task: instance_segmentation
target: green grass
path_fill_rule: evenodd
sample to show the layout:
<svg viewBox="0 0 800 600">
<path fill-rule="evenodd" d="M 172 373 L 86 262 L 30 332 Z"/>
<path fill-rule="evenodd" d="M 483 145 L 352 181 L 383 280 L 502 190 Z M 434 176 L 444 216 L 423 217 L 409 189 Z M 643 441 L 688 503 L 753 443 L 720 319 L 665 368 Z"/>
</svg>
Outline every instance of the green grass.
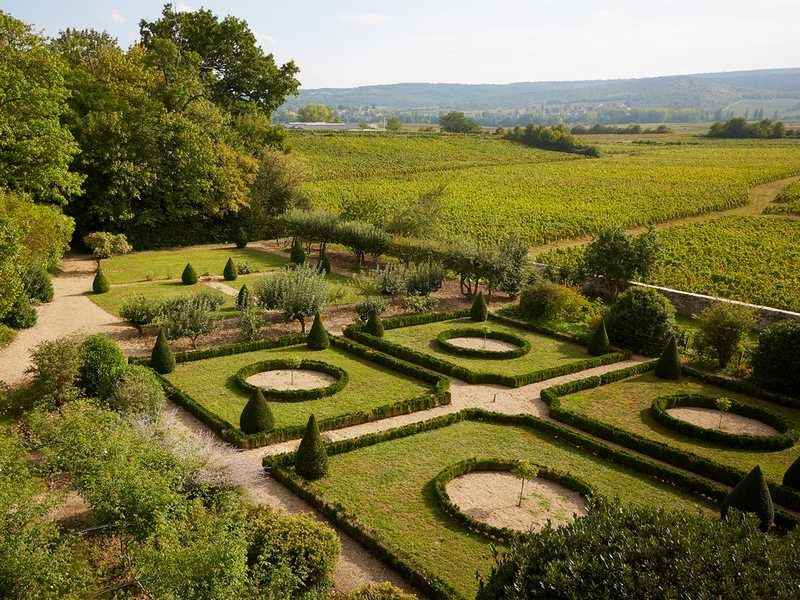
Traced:
<svg viewBox="0 0 800 600">
<path fill-rule="evenodd" d="M 656 422 L 650 415 L 649 410 L 653 400 L 660 396 L 682 393 L 696 393 L 714 397 L 725 396 L 782 416 L 794 427 L 800 427 L 800 411 L 788 408 L 704 383 L 688 377 L 676 382 L 661 380 L 651 373 L 580 392 L 560 398 L 563 409 L 586 415 L 603 422 L 681 450 L 689 451 L 718 463 L 749 471 L 756 465 L 760 465 L 767 479 L 780 484 L 786 468 L 800 455 L 800 446 L 796 445 L 790 448 L 775 452 L 759 452 L 729 448 L 722 445 L 698 440 L 678 433 Z"/>
<path fill-rule="evenodd" d="M 304 425 L 311 413 L 321 420 L 358 411 L 367 411 L 373 408 L 413 398 L 429 390 L 427 384 L 380 366 L 336 348 L 313 352 L 304 345 L 245 353 L 179 364 L 174 372 L 166 377 L 175 385 L 210 410 L 238 427 L 240 414 L 249 397 L 236 386 L 234 376 L 241 367 L 260 361 L 293 357 L 309 358 L 329 363 L 347 371 L 349 379 L 344 389 L 334 395 L 320 399 L 300 402 L 269 402 L 278 428 Z"/>
<path fill-rule="evenodd" d="M 443 512 L 435 499 L 430 482 L 445 467 L 470 458 L 528 459 L 544 466 L 569 472 L 591 484 L 598 494 L 620 497 L 624 501 L 650 505 L 692 509 L 702 506 L 698 499 L 681 493 L 672 487 L 644 477 L 631 470 L 603 460 L 549 436 L 528 429 L 467 421 L 436 430 L 382 443 L 330 457 L 328 477 L 309 485 L 330 502 L 340 504 L 362 523 L 376 531 L 383 543 L 413 557 L 416 561 L 449 583 L 466 597 L 473 598 L 477 589 L 475 572 L 486 574 L 493 563 L 492 547 L 487 539 L 466 530 Z"/>
<path fill-rule="evenodd" d="M 289 262 L 286 257 L 254 248 L 213 248 L 198 246 L 175 249 L 137 252 L 101 261 L 102 267 L 111 284 L 130 283 L 151 280 L 179 279 L 186 264 L 190 261 L 198 275 L 208 274 L 213 275 L 222 275 L 226 262 L 230 256 L 236 262 L 247 262 L 251 268 L 262 272 L 284 266 Z"/>
<path fill-rule="evenodd" d="M 483 326 L 468 319 L 460 319 L 392 329 L 385 331 L 384 339 L 433 356 L 474 371 L 483 371 L 508 376 L 520 375 L 584 359 L 589 357 L 585 347 L 578 344 L 560 340 L 536 333 L 495 322 L 490 322 L 486 325 L 490 331 L 501 331 L 511 333 L 528 340 L 532 349 L 525 355 L 516 359 L 501 360 L 477 358 L 454 355 L 440 349 L 435 338 L 440 332 L 450 329 L 465 327 L 479 327 Z"/>
</svg>

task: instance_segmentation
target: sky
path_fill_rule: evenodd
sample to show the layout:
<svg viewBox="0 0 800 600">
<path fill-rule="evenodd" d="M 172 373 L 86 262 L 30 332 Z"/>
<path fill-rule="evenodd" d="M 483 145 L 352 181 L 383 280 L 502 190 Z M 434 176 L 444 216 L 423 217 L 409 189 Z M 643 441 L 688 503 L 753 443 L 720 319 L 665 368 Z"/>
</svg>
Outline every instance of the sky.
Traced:
<svg viewBox="0 0 800 600">
<path fill-rule="evenodd" d="M 705 72 L 800 66 L 800 0 L 493 0 L 403 0 L 366 2 L 354 0 L 213 1 L 185 0 L 174 3 L 179 10 L 210 9 L 220 15 L 232 14 L 247 21 L 262 47 L 282 62 L 294 60 L 300 68 L 300 82 L 305 88 L 338 87 L 405 82 L 491 83 L 640 77 Z M 31 24 L 48 36 L 68 27 L 103 29 L 113 34 L 124 47 L 137 40 L 139 19 L 156 19 L 164 1 L 140 0 L 84 1 L 0 0 L 0 9 Z"/>
</svg>

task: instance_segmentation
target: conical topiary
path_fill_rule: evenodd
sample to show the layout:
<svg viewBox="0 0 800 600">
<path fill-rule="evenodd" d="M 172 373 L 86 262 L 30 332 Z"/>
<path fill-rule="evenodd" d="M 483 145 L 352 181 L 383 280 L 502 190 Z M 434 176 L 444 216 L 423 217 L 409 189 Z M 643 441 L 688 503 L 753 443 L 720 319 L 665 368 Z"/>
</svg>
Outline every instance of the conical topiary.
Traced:
<svg viewBox="0 0 800 600">
<path fill-rule="evenodd" d="M 795 490 L 800 491 L 800 457 L 798 457 L 789 467 L 785 473 L 783 479 L 783 485 Z"/>
<path fill-rule="evenodd" d="M 731 507 L 744 512 L 754 513 L 759 517 L 761 530 L 766 531 L 771 527 L 774 521 L 774 507 L 767 483 L 758 464 L 733 489 L 724 500 L 721 506 L 721 514 L 724 519 Z"/>
<path fill-rule="evenodd" d="M 240 416 L 240 428 L 242 432 L 249 435 L 271 431 L 274 427 L 274 417 L 261 389 L 256 389 L 251 395 Z"/>
<path fill-rule="evenodd" d="M 328 274 L 332 272 L 331 264 L 328 256 L 326 252 L 323 252 L 321 257 L 318 263 L 317 268 L 318 272 Z"/>
<path fill-rule="evenodd" d="M 101 267 L 98 266 L 96 273 L 93 280 L 92 287 L 94 294 L 102 294 L 108 292 L 110 288 L 110 284 Z"/>
<path fill-rule="evenodd" d="M 237 310 L 243 310 L 248 307 L 251 303 L 251 297 L 250 292 L 246 284 L 243 284 L 238 293 L 236 298 L 236 302 Z"/>
<path fill-rule="evenodd" d="M 299 265 L 304 264 L 306 259 L 305 252 L 299 239 L 300 238 L 295 238 L 291 249 L 290 256 L 290 262 L 295 265 Z"/>
<path fill-rule="evenodd" d="M 309 418 L 305 432 L 296 454 L 295 463 L 295 467 L 298 474 L 308 479 L 318 479 L 325 476 L 327 469 L 327 453 L 321 438 L 319 429 L 314 415 L 312 414 Z"/>
<path fill-rule="evenodd" d="M 313 324 L 307 338 L 307 343 L 310 348 L 316 350 L 323 350 L 329 348 L 330 342 L 327 332 L 322 321 L 321 314 L 317 312 L 314 319 Z"/>
<path fill-rule="evenodd" d="M 167 374 L 172 372 L 175 368 L 175 358 L 166 338 L 163 327 L 159 333 L 151 354 L 151 367 L 161 374 Z"/>
<path fill-rule="evenodd" d="M 588 349 L 589 353 L 595 356 L 599 356 L 608 353 L 610 348 L 610 344 L 606 328 L 604 319 L 601 319 L 594 332 L 589 342 Z"/>
<path fill-rule="evenodd" d="M 245 248 L 249 242 L 247 233 L 243 227 L 239 227 L 235 234 L 235 240 L 234 238 L 235 243 L 238 248 Z"/>
<path fill-rule="evenodd" d="M 384 329 L 380 315 L 375 311 L 371 311 L 369 315 L 368 320 L 365 327 L 365 330 L 367 333 L 376 337 L 383 337 L 384 333 Z"/>
<path fill-rule="evenodd" d="M 473 321 L 482 322 L 486 321 L 488 317 L 488 307 L 482 292 L 479 292 L 473 302 L 471 309 L 471 318 Z"/>
<path fill-rule="evenodd" d="M 671 336 L 656 364 L 655 373 L 659 378 L 671 380 L 676 380 L 680 379 L 681 373 L 681 362 L 675 337 Z"/>
<path fill-rule="evenodd" d="M 197 283 L 198 277 L 191 263 L 187 263 L 183 271 L 181 278 L 183 283 L 187 285 L 193 285 Z"/>
<path fill-rule="evenodd" d="M 232 258 L 230 256 L 224 268 L 223 276 L 226 281 L 232 281 L 237 279 L 238 275 L 237 270 Z"/>
</svg>

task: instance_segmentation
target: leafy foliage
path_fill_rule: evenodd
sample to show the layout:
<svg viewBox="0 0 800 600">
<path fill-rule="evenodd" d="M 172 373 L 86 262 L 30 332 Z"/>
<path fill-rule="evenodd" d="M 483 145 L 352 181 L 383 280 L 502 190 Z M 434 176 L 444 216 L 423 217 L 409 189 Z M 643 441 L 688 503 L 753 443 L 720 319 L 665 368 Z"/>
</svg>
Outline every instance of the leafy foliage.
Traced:
<svg viewBox="0 0 800 600">
<path fill-rule="evenodd" d="M 650 356 L 658 355 L 664 347 L 670 336 L 674 335 L 675 327 L 675 309 L 666 298 L 654 289 L 633 287 L 623 292 L 609 310 L 606 316 L 606 323 L 610 340 L 614 345 Z"/>
<path fill-rule="evenodd" d="M 305 264 L 306 258 L 304 249 L 303 249 L 301 240 L 299 238 L 295 237 L 293 241 L 290 253 L 290 262 L 294 265 L 301 265 Z"/>
<path fill-rule="evenodd" d="M 186 285 L 193 285 L 198 282 L 198 278 L 197 274 L 191 264 L 192 263 L 187 263 L 182 273 L 181 278 L 182 282 Z"/>
<path fill-rule="evenodd" d="M 104 400 L 108 399 L 112 393 L 117 382 L 123 375 L 127 366 L 127 360 L 115 342 L 105 335 L 97 334 L 86 338 L 82 341 L 79 350 L 82 362 L 79 374 L 79 383 L 88 396 Z"/>
<path fill-rule="evenodd" d="M 726 367 L 733 356 L 741 347 L 748 333 L 756 325 L 756 317 L 752 310 L 746 307 L 734 304 L 718 302 L 705 309 L 698 317 L 698 332 L 693 339 L 694 346 L 702 355 L 713 357 L 720 368 Z"/>
<path fill-rule="evenodd" d="M 31 366 L 29 370 L 33 375 L 41 389 L 42 400 L 45 405 L 51 404 L 57 407 L 80 396 L 78 383 L 83 362 L 83 358 L 80 351 L 81 340 L 77 337 L 69 336 L 50 340 L 44 340 L 35 347 L 31 353 Z"/>
<path fill-rule="evenodd" d="M 232 258 L 229 257 L 224 268 L 223 273 L 224 279 L 227 281 L 233 281 L 238 277 L 238 273 L 235 265 Z"/>
<path fill-rule="evenodd" d="M 196 347 L 196 341 L 200 336 L 210 334 L 215 328 L 213 313 L 216 305 L 208 300 L 214 297 L 204 294 L 197 294 L 193 296 L 182 296 L 170 299 L 164 302 L 162 306 L 159 321 L 168 340 L 173 340 L 187 337 L 191 339 L 193 347 Z"/>
<path fill-rule="evenodd" d="M 745 118 L 737 117 L 724 122 L 717 122 L 712 125 L 708 133 L 708 137 L 725 138 L 780 138 L 790 135 L 798 135 L 798 133 L 791 130 L 787 130 L 784 124 L 780 121 L 774 122 L 769 119 L 763 119 L 757 122 L 749 123 Z"/>
<path fill-rule="evenodd" d="M 161 304 L 157 301 L 152 300 L 148 298 L 143 294 L 136 294 L 125 299 L 119 310 L 119 315 L 138 330 L 141 335 L 144 327 L 154 322 L 160 314 L 161 308 Z"/>
<path fill-rule="evenodd" d="M 589 302 L 574 288 L 557 284 L 541 278 L 522 290 L 519 303 L 519 312 L 525 318 L 531 320 L 559 320 L 567 322 L 579 321 L 588 310 Z"/>
<path fill-rule="evenodd" d="M 441 264 L 430 262 L 417 264 L 407 273 L 406 280 L 406 293 L 411 296 L 428 296 L 432 293 L 441 289 L 445 276 L 445 271 Z"/>
<path fill-rule="evenodd" d="M 480 131 L 480 126 L 476 121 L 465 116 L 463 112 L 454 111 L 444 114 L 439 117 L 439 125 L 443 131 L 451 133 L 475 133 Z"/>
<path fill-rule="evenodd" d="M 237 310 L 241 311 L 247 308 L 252 305 L 253 301 L 253 297 L 252 297 L 249 289 L 246 283 L 242 285 L 242 286 L 237 294 L 236 299 L 236 304 Z"/>
<path fill-rule="evenodd" d="M 305 319 L 321 311 L 327 301 L 327 284 L 324 275 L 317 273 L 315 269 L 307 265 L 301 265 L 293 269 L 283 270 L 267 276 L 258 282 L 254 293 L 260 305 L 267 309 L 281 309 L 287 319 L 300 321 L 301 329 L 305 333 Z"/>
<path fill-rule="evenodd" d="M 638 278 L 644 280 L 648 278 L 659 258 L 660 250 L 657 238 L 653 229 L 636 237 L 628 236 L 620 229 L 605 229 L 598 234 L 586 248 L 584 258 L 586 270 L 592 275 L 602 277 L 602 283 L 609 288 L 612 299 L 627 287 L 629 281 Z"/>
<path fill-rule="evenodd" d="M 17 296 L 9 311 L 6 314 L 2 321 L 4 324 L 16 329 L 23 329 L 33 327 L 37 321 L 37 314 L 26 294 L 23 292 Z"/>
<path fill-rule="evenodd" d="M 528 124 L 525 128 L 516 127 L 506 134 L 505 138 L 533 147 L 558 151 L 575 153 L 598 158 L 601 152 L 596 147 L 584 146 L 572 133 L 569 128 L 562 124 L 550 126 Z"/>
<path fill-rule="evenodd" d="M 269 323 L 269 317 L 262 308 L 253 305 L 241 309 L 238 319 L 238 326 L 241 337 L 250 341 L 254 341 L 260 338 L 264 327 Z"/>
<path fill-rule="evenodd" d="M 758 343 L 751 359 L 754 377 L 764 386 L 774 390 L 794 395 L 800 394 L 800 320 L 786 320 L 774 324 L 764 330 L 759 334 Z"/>
<path fill-rule="evenodd" d="M 384 334 L 384 327 L 379 313 L 375 311 L 369 313 L 369 316 L 365 326 L 365 332 L 378 338 L 382 338 Z"/>
<path fill-rule="evenodd" d="M 479 292 L 475 298 L 471 307 L 470 316 L 473 321 L 482 322 L 486 321 L 488 317 L 488 307 L 482 292 Z"/>
<path fill-rule="evenodd" d="M 134 248 L 127 242 L 127 237 L 123 234 L 115 234 L 107 232 L 94 232 L 84 236 L 82 241 L 96 259 L 107 259 L 117 255 L 123 255 L 128 253 Z"/>
<path fill-rule="evenodd" d="M 610 348 L 610 343 L 605 324 L 605 319 L 601 318 L 594 330 L 590 339 L 588 346 L 589 353 L 595 356 L 599 356 L 608 352 Z"/>
<path fill-rule="evenodd" d="M 54 292 L 53 286 L 48 273 L 41 265 L 34 264 L 27 270 L 23 276 L 24 294 L 32 301 L 47 303 L 51 302 L 53 298 Z"/>
<path fill-rule="evenodd" d="M 157 420 L 166 401 L 165 393 L 159 380 L 150 369 L 139 365 L 129 365 L 124 371 L 120 379 L 115 383 L 113 391 L 107 401 L 109 408 L 122 414 L 144 417 L 153 421 Z"/>
</svg>

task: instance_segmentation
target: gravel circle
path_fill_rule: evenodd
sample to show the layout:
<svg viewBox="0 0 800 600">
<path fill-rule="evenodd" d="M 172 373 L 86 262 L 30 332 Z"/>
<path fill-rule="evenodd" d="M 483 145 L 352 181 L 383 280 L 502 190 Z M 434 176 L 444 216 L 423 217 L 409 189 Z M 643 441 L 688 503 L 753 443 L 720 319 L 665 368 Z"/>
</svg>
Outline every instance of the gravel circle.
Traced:
<svg viewBox="0 0 800 600">
<path fill-rule="evenodd" d="M 248 384 L 265 389 L 269 389 L 285 391 L 292 390 L 310 390 L 328 387 L 337 381 L 335 377 L 319 371 L 307 369 L 275 369 L 254 374 L 245 380 Z"/>
<path fill-rule="evenodd" d="M 732 434 L 762 436 L 780 435 L 779 431 L 764 422 L 730 412 L 724 413 L 714 409 L 695 407 L 680 407 L 665 410 L 665 412 L 672 417 L 706 429 L 713 429 Z M 722 417 L 722 425 L 720 429 L 720 417 Z"/>
<path fill-rule="evenodd" d="M 518 349 L 519 346 L 502 340 L 488 338 L 468 337 L 456 337 L 447 340 L 450 344 L 461 348 L 482 350 L 500 352 L 512 351 Z"/>
</svg>

